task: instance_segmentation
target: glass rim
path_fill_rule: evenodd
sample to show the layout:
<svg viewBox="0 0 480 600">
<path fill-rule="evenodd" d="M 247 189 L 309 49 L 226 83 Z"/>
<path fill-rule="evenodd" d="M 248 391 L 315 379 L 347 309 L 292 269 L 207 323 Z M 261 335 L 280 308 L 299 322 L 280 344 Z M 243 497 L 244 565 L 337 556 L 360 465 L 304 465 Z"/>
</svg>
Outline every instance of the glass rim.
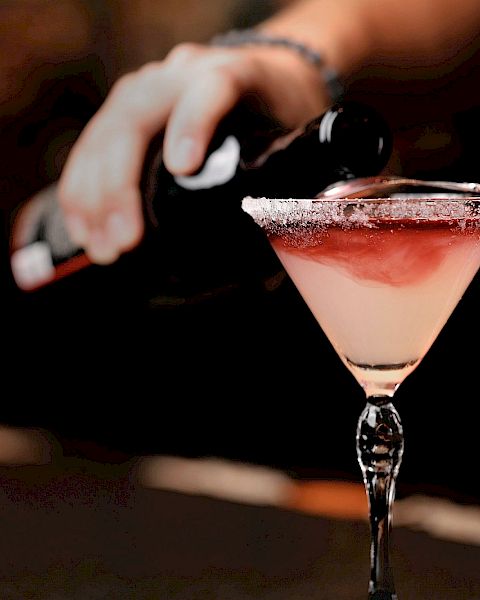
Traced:
<svg viewBox="0 0 480 600">
<path fill-rule="evenodd" d="M 480 195 L 463 194 L 459 193 L 454 194 L 442 193 L 437 194 L 427 193 L 419 193 L 417 194 L 409 193 L 385 197 L 380 196 L 364 197 L 347 197 L 335 198 L 331 197 L 319 198 L 277 198 L 255 197 L 247 196 L 242 201 L 254 201 L 260 203 L 274 203 L 278 202 L 305 203 L 339 204 L 385 203 L 390 202 L 394 203 L 415 202 L 419 201 L 449 203 L 450 202 L 476 202 L 480 201 Z"/>
<path fill-rule="evenodd" d="M 256 223 L 268 229 L 284 228 L 295 225 L 302 226 L 315 224 L 322 226 L 355 223 L 360 226 L 377 221 L 402 221 L 406 220 L 419 222 L 440 221 L 480 224 L 480 196 L 460 195 L 452 198 L 450 193 L 440 199 L 437 195 L 423 194 L 418 195 L 393 198 L 355 198 L 275 199 L 247 197 L 243 199 L 242 209 L 252 217 Z"/>
</svg>

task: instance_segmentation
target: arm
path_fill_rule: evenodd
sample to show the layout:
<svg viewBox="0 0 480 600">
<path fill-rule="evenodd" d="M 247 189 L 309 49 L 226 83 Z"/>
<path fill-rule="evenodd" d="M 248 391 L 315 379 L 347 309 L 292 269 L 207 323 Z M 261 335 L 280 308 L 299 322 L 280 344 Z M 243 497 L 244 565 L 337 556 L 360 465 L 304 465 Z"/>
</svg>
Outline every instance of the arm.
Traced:
<svg viewBox="0 0 480 600">
<path fill-rule="evenodd" d="M 286 127 L 295 127 L 319 114 L 329 102 L 327 91 L 316 68 L 288 48 L 252 46 L 240 48 L 211 48 L 198 45 L 183 44 L 173 49 L 164 61 L 150 64 L 123 78 L 115 85 L 104 105 L 85 129 L 70 156 L 60 182 L 60 195 L 71 236 L 95 262 L 108 263 L 138 243 L 144 230 L 138 186 L 142 163 L 148 142 L 157 131 L 165 129 L 165 163 L 174 174 L 189 174 L 200 166 L 210 139 L 218 123 L 242 97 L 251 97 L 262 102 Z M 467 49 L 480 23 L 480 3 L 475 0 L 320 0 L 300 0 L 260 26 L 265 32 L 303 41 L 324 54 L 326 62 L 347 78 L 363 72 L 364 66 L 386 63 L 400 68 L 442 65 Z"/>
<path fill-rule="evenodd" d="M 327 62 L 347 77 L 359 69 L 370 64 L 383 64 L 394 68 L 401 67 L 455 68 L 475 43 L 480 29 L 480 3 L 475 0 L 300 0 L 264 23 L 260 28 L 273 34 L 286 35 L 304 42 L 323 53 Z"/>
</svg>

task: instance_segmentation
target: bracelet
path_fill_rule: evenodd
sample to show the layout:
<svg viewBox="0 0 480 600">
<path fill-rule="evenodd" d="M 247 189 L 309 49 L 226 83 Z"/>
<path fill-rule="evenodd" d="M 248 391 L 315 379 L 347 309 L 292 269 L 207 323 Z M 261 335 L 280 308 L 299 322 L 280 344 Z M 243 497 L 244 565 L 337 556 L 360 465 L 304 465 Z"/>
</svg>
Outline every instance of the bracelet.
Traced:
<svg viewBox="0 0 480 600">
<path fill-rule="evenodd" d="M 284 37 L 275 37 L 264 34 L 254 29 L 235 29 L 219 35 L 212 38 L 210 44 L 214 46 L 227 47 L 237 47 L 247 45 L 257 45 L 278 46 L 291 49 L 295 51 L 319 70 L 321 74 L 333 103 L 341 101 L 344 95 L 344 88 L 335 69 L 325 65 L 324 60 L 321 54 L 315 50 L 297 41 Z"/>
</svg>

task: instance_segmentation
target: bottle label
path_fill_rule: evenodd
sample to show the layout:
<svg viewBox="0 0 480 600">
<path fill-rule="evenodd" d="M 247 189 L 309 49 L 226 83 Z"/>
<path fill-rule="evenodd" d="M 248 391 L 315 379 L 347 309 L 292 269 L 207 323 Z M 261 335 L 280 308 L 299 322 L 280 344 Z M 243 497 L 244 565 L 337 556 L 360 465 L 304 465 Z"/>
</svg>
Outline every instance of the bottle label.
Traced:
<svg viewBox="0 0 480 600">
<path fill-rule="evenodd" d="M 46 283 L 55 277 L 55 269 L 49 243 L 45 241 L 37 241 L 14 252 L 11 257 L 11 266 L 13 275 L 16 282 L 20 288 L 25 290 L 34 289 Z"/>
</svg>

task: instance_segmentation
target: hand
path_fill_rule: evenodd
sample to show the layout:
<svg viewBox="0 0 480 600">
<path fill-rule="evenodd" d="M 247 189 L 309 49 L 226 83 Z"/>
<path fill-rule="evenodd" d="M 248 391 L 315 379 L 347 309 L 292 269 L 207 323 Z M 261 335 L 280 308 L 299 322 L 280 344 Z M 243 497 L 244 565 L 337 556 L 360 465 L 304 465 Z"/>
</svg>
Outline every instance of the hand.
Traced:
<svg viewBox="0 0 480 600">
<path fill-rule="evenodd" d="M 175 47 L 164 61 L 147 64 L 136 72 L 126 75 L 115 84 L 105 103 L 86 127 L 72 150 L 60 180 L 59 195 L 68 229 L 73 241 L 82 246 L 93 262 L 105 264 L 113 262 L 122 252 L 130 250 L 139 243 L 143 234 L 143 222 L 139 184 L 145 152 L 152 136 L 165 129 L 164 158 L 167 168 L 174 174 L 188 175 L 201 166 L 206 149 L 218 123 L 240 99 L 249 98 L 264 107 L 286 127 L 293 128 L 307 122 L 325 109 L 328 101 L 327 93 L 316 69 L 290 49 L 268 47 L 216 48 L 190 44 L 182 44 Z"/>
</svg>

